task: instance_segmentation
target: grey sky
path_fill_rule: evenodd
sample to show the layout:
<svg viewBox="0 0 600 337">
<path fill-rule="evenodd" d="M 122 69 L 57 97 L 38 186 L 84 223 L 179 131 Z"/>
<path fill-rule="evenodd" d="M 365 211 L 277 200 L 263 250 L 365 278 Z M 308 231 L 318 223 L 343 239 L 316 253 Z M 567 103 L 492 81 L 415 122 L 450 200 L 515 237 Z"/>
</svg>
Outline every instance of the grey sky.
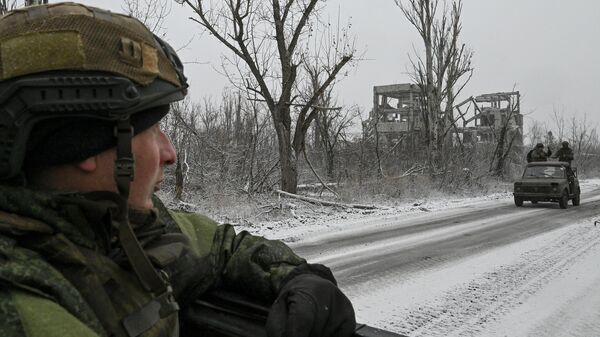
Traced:
<svg viewBox="0 0 600 337">
<path fill-rule="evenodd" d="M 522 96 L 521 104 L 526 124 L 533 120 L 550 120 L 554 108 L 583 117 L 584 113 L 594 125 L 600 123 L 600 113 L 596 100 L 600 95 L 600 0 L 464 0 L 462 41 L 474 50 L 473 63 L 475 70 L 472 80 L 464 90 L 461 98 L 492 92 L 519 90 Z M 393 0 L 327 0 L 327 8 L 333 18 L 340 11 L 342 21 L 351 20 L 353 32 L 357 38 L 357 47 L 364 51 L 366 60 L 359 63 L 337 87 L 340 104 L 357 104 L 367 111 L 371 108 L 373 86 L 378 85 L 410 82 L 406 71 L 409 65 L 408 55 L 421 48 L 416 30 L 408 24 Z M 209 62 L 205 64 L 186 64 L 186 72 L 192 83 L 192 98 L 197 101 L 209 95 L 217 99 L 228 82 L 214 69 L 220 66 L 219 56 L 224 50 L 207 34 L 199 35 L 199 26 L 186 18 L 193 15 L 188 9 L 173 2 L 173 9 L 166 23 L 167 39 L 177 48 L 193 37 L 192 43 L 180 53 L 184 61 Z M 82 0 L 82 2 L 121 12 L 122 1 L 118 0 Z"/>
</svg>

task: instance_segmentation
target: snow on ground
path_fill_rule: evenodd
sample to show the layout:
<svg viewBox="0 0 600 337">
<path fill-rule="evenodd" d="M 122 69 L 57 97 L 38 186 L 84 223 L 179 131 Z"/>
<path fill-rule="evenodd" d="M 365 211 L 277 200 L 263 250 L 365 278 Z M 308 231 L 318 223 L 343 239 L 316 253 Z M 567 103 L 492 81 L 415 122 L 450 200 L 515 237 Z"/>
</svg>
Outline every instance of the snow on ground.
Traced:
<svg viewBox="0 0 600 337">
<path fill-rule="evenodd" d="M 372 210 L 345 208 L 321 207 L 307 204 L 297 200 L 290 199 L 281 202 L 282 207 L 289 209 L 294 216 L 284 220 L 270 221 L 264 221 L 259 224 L 246 222 L 235 224 L 238 231 L 246 230 L 256 235 L 264 236 L 270 239 L 276 239 L 288 242 L 300 241 L 307 237 L 345 230 L 363 226 L 365 220 L 403 215 L 421 212 L 431 212 L 468 205 L 475 205 L 485 203 L 493 203 L 498 200 L 507 200 L 512 199 L 512 191 L 491 193 L 486 195 L 471 197 L 441 197 L 428 199 L 407 201 L 393 206 L 385 206 Z M 583 193 L 591 189 L 600 188 L 600 179 L 590 179 L 579 181 Z"/>
<path fill-rule="evenodd" d="M 264 236 L 270 239 L 276 239 L 288 242 L 300 241 L 307 237 L 346 230 L 364 226 L 365 221 L 376 218 L 394 217 L 407 214 L 428 212 L 468 205 L 490 202 L 512 198 L 512 192 L 501 192 L 477 197 L 437 198 L 422 200 L 415 200 L 392 206 L 385 206 L 374 209 L 365 209 L 321 207 L 307 204 L 291 199 L 287 202 L 282 203 L 283 207 L 288 208 L 294 216 L 284 220 L 270 221 L 264 221 L 259 224 L 247 223 L 236 224 L 236 230 L 246 230 L 256 235 Z"/>
<path fill-rule="evenodd" d="M 563 317 L 562 310 L 569 313 L 569 308 L 582 306 L 576 299 L 586 297 L 592 285 L 600 280 L 600 228 L 595 228 L 591 221 L 575 224 L 450 264 L 445 265 L 438 269 L 414 274 L 407 280 L 389 286 L 382 290 L 346 289 L 356 307 L 358 320 L 412 336 L 600 336 L 579 324 L 586 322 L 579 320 L 567 321 L 562 317 L 558 322 L 556 316 Z M 556 333 L 555 328 L 545 326 L 546 320 L 555 322 L 570 333 Z M 589 303 L 595 300 L 594 307 L 600 310 L 600 295 L 587 299 Z M 596 316 L 594 329 L 600 328 L 600 316 Z M 581 334 L 571 334 L 578 329 L 586 332 Z M 597 309 L 587 315 L 600 313 Z M 577 311 L 572 311 L 573 316 L 577 317 Z M 590 309 L 579 308 L 579 312 Z"/>
<path fill-rule="evenodd" d="M 600 336 L 600 291 L 596 288 L 600 283 L 600 248 L 598 244 L 600 229 L 596 228 L 591 228 L 589 224 L 574 225 L 569 230 L 573 236 L 580 234 L 587 238 L 587 246 L 583 246 L 577 259 L 566 264 L 557 266 L 557 276 L 549 281 L 537 292 L 524 299 L 509 313 L 482 331 L 482 335 L 491 336 Z"/>
<path fill-rule="evenodd" d="M 600 283 L 600 228 L 593 225 L 594 219 L 588 219 L 534 237 L 441 266 L 437 269 L 417 272 L 405 279 L 386 283 L 386 287 L 378 290 L 366 285 L 344 289 L 355 305 L 358 321 L 412 336 L 600 336 L 600 292 L 594 288 Z M 250 224 L 237 227 L 270 238 L 299 243 L 344 230 L 358 229 L 371 219 L 397 216 L 417 212 L 435 212 L 439 210 L 480 203 L 491 203 L 512 198 L 512 193 L 494 193 L 484 197 L 416 201 L 382 209 L 370 210 L 339 209 L 332 211 L 313 207 L 311 213 L 292 207 L 297 217 L 288 220 L 272 222 L 258 226 Z M 581 181 L 582 193 L 600 187 L 600 180 Z"/>
</svg>

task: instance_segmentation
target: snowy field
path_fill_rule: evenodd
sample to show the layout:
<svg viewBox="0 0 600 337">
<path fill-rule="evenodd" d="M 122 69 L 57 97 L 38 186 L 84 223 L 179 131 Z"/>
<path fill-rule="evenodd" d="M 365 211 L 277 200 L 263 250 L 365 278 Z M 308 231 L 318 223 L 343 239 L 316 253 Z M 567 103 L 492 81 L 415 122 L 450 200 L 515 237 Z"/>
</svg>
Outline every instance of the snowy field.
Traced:
<svg viewBox="0 0 600 337">
<path fill-rule="evenodd" d="M 600 282 L 600 225 L 594 226 L 595 217 L 526 239 L 428 270 L 412 274 L 408 277 L 380 288 L 367 285 L 355 285 L 344 289 L 355 305 L 359 321 L 411 336 L 600 336 L 600 292 L 594 289 Z M 351 210 L 311 207 L 309 212 L 303 209 L 308 206 L 286 205 L 295 211 L 292 219 L 257 225 L 247 224 L 237 228 L 270 238 L 284 240 L 294 246 L 319 237 L 359 228 L 374 219 L 396 215 L 400 216 L 417 212 L 433 214 L 437 211 L 461 206 L 488 203 L 508 202 L 513 198 L 510 192 L 483 197 L 446 200 L 422 200 L 377 210 Z M 582 181 L 582 205 L 586 192 L 600 187 L 600 180 Z"/>
</svg>

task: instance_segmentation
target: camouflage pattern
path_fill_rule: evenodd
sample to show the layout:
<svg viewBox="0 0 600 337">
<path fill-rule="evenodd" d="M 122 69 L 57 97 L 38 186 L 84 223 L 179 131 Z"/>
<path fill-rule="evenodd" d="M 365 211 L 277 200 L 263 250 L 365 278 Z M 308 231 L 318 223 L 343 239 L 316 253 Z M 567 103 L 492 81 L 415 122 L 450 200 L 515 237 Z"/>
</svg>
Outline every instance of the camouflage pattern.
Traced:
<svg viewBox="0 0 600 337">
<path fill-rule="evenodd" d="M 574 159 L 574 155 L 572 149 L 568 147 L 568 143 L 566 147 L 564 145 L 558 150 L 557 151 L 554 156 L 558 158 L 559 161 L 567 162 L 570 164 L 573 159 Z"/>
<path fill-rule="evenodd" d="M 0 18 L 0 179 L 15 178 L 23 168 L 24 158 L 32 169 L 78 161 L 85 158 L 72 158 L 74 153 L 91 156 L 109 148 L 114 144 L 113 125 L 105 124 L 110 130 L 89 138 L 93 140 L 78 147 L 76 139 L 85 139 L 85 131 L 62 122 L 77 124 L 86 119 L 87 124 L 103 125 L 100 120 L 132 124 L 136 134 L 160 119 L 167 112 L 157 108 L 184 99 L 188 86 L 181 61 L 172 47 L 154 34 L 137 19 L 97 8 L 74 3 L 56 3 L 37 6 L 30 6 L 10 12 Z M 40 144 L 45 144 L 51 148 L 68 148 L 67 155 L 41 155 L 57 151 L 43 149 Z M 120 138 L 122 142 L 128 142 L 128 125 L 122 125 Z M 48 144 L 41 139 L 37 143 L 35 135 L 58 141 Z M 68 142 L 70 146 L 61 146 L 62 141 Z"/>
<path fill-rule="evenodd" d="M 183 86 L 167 55 L 157 49 L 154 36 L 141 22 L 134 18 L 93 7 L 74 3 L 58 3 L 41 6 L 26 7 L 9 12 L 0 21 L 0 80 L 5 80 L 25 75 L 54 70 L 98 71 L 119 74 L 133 80 L 142 85 L 148 85 L 158 78 L 162 79 L 177 86 Z"/>
<path fill-rule="evenodd" d="M 0 185 L 0 331 L 6 336 L 95 336 L 124 335 L 120 321 L 149 302 L 153 297 L 142 288 L 128 263 L 116 238 L 116 228 L 106 221 L 108 212 L 116 206 L 110 200 L 98 200 L 97 196 L 76 194 L 54 194 Z M 200 215 L 169 211 L 156 199 L 156 209 L 147 211 L 131 211 L 130 218 L 136 234 L 153 264 L 167 274 L 173 287 L 175 297 L 183 311 L 196 297 L 216 287 L 222 287 L 271 301 L 279 291 L 282 281 L 295 267 L 306 263 L 281 242 L 267 240 L 244 232 L 236 234 L 231 225 L 218 226 L 214 221 Z M 163 318 L 140 336 L 172 336 L 177 328 L 177 313 Z"/>
<path fill-rule="evenodd" d="M 551 153 L 550 154 L 550 150 L 548 153 L 543 150 L 543 148 L 537 147 L 536 147 L 531 154 L 531 161 L 535 162 L 538 161 L 547 161 L 547 159 Z"/>
</svg>

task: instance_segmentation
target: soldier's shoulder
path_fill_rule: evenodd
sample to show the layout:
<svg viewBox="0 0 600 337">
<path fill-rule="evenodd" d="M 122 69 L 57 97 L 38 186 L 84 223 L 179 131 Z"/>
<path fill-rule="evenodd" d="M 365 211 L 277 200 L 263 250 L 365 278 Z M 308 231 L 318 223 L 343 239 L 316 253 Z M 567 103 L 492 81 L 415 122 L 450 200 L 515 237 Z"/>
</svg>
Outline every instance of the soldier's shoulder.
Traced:
<svg viewBox="0 0 600 337">
<path fill-rule="evenodd" d="M 0 234 L 0 255 L 2 258 L 2 263 L 0 263 L 0 283 L 5 285 L 14 289 L 18 289 L 44 297 L 50 296 L 41 289 L 50 289 L 47 287 L 58 289 L 64 287 L 73 288 L 47 260 L 37 252 L 25 247 L 21 246 L 15 238 L 6 235 Z"/>
<path fill-rule="evenodd" d="M 202 214 L 196 213 L 185 212 L 174 210 L 168 210 L 170 216 L 180 229 L 187 233 L 194 231 L 198 232 L 207 231 L 214 232 L 219 225 L 216 221 Z"/>
<path fill-rule="evenodd" d="M 10 213 L 0 210 L 0 234 L 4 234 L 8 236 L 16 236 L 25 235 L 29 233 L 50 234 L 54 231 L 52 227 L 41 221 L 19 215 L 14 213 Z"/>
</svg>

